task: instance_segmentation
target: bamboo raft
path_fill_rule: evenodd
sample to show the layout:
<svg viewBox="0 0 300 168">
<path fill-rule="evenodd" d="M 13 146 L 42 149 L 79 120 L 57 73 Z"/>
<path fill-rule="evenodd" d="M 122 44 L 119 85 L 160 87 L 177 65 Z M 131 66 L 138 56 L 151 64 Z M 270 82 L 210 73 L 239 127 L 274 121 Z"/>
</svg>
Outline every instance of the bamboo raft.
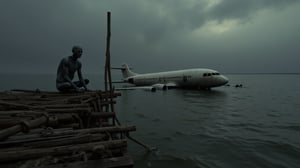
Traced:
<svg viewBox="0 0 300 168">
<path fill-rule="evenodd" d="M 68 93 L 48 92 L 20 90 L 14 90 L 6 92 L 0 92 L 0 165 L 17 165 L 24 167 L 50 167 L 54 165 L 57 167 L 83 167 L 81 164 L 100 167 L 133 167 L 133 161 L 127 153 L 127 137 L 129 137 L 129 132 L 137 130 L 134 126 L 121 126 L 116 117 L 116 113 L 111 110 L 115 102 L 114 98 L 120 95 L 120 93 L 100 91 L 91 91 L 83 93 Z"/>
</svg>

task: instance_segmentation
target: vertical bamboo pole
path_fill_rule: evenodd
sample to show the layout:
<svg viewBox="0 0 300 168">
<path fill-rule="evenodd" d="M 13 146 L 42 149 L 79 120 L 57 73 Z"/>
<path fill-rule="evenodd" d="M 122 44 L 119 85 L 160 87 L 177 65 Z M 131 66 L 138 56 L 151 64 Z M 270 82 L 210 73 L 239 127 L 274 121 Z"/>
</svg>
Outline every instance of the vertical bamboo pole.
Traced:
<svg viewBox="0 0 300 168">
<path fill-rule="evenodd" d="M 111 29 L 111 25 L 110 27 L 111 22 L 110 18 L 111 14 L 110 12 L 107 12 L 107 38 L 106 55 L 105 73 L 105 90 L 106 92 L 107 93 L 107 79 L 109 83 L 109 88 L 111 104 L 111 108 L 112 112 L 116 112 L 114 111 L 113 98 L 113 92 L 111 76 L 110 56 L 110 43 Z M 130 137 L 127 133 L 127 137 L 133 141 L 147 149 L 149 151 L 153 151 L 155 148 L 150 147 L 147 145 L 137 140 L 132 137 Z M 116 121 L 118 125 L 122 125 L 121 124 L 117 118 L 115 116 L 113 122 L 114 126 Z M 108 98 L 106 93 L 106 99 L 108 100 Z"/>
<path fill-rule="evenodd" d="M 108 84 L 109 80 L 108 75 L 109 75 L 108 71 L 111 69 L 109 69 L 110 59 L 110 37 L 111 33 L 110 28 L 110 12 L 107 12 L 107 30 L 106 47 L 106 52 L 105 69 L 105 98 L 107 102 L 108 100 Z M 109 111 L 109 107 L 108 109 L 107 105 L 105 111 L 107 112 Z"/>
<path fill-rule="evenodd" d="M 105 88 L 106 93 L 108 93 L 108 88 L 107 83 L 109 83 L 109 92 L 110 102 L 111 100 L 110 108 L 112 112 L 114 112 L 113 97 L 113 91 L 111 75 L 110 57 L 110 46 L 111 28 L 111 13 L 109 12 L 107 12 L 107 36 L 106 43 L 107 41 L 106 50 L 106 65 L 105 70 L 106 68 L 105 79 L 105 83 L 106 81 Z M 106 96 L 107 100 L 108 100 L 108 96 L 107 98 Z M 105 95 L 109 96 L 108 95 L 108 94 Z M 108 110 L 109 109 L 105 110 L 108 111 Z"/>
</svg>

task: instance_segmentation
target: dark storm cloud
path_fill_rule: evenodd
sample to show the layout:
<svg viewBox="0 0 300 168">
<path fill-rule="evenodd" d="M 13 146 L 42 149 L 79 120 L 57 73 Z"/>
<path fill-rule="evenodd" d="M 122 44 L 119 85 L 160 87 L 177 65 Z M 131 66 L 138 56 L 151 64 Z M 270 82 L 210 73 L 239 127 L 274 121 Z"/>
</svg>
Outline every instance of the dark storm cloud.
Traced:
<svg viewBox="0 0 300 168">
<path fill-rule="evenodd" d="M 95 53 L 97 49 L 93 46 L 97 43 L 100 47 L 101 45 L 99 38 L 94 38 L 94 36 L 103 34 L 101 28 L 100 23 L 95 24 L 96 18 L 93 14 L 86 10 L 82 9 L 82 5 L 78 1 L 74 3 L 70 1 L 40 1 L 36 0 L 22 1 L 1 1 L 0 19 L 1 21 L 1 38 L 0 42 L 2 52 L 1 57 L 7 63 L 2 66 L 4 70 L 13 71 L 19 71 L 19 68 L 25 67 L 26 71 L 36 72 L 43 71 L 56 71 L 56 65 L 60 58 L 70 53 L 72 45 L 76 44 L 89 46 L 88 48 Z M 99 30 L 94 29 L 99 28 Z"/>
<path fill-rule="evenodd" d="M 273 8 L 277 9 L 281 9 L 286 6 L 290 5 L 290 4 L 299 1 L 297 0 L 225 0 L 223 1 L 222 1 L 218 4 L 211 10 L 209 12 L 209 16 L 210 14 L 212 18 L 219 20 L 228 19 L 242 19 L 240 20 L 246 19 L 252 15 L 257 11 L 263 9 L 269 9 Z"/>
<path fill-rule="evenodd" d="M 200 38 L 191 34 L 203 27 L 212 20 L 221 23 L 234 19 L 240 26 L 256 20 L 256 14 L 261 11 L 268 10 L 280 12 L 295 4 L 296 0 L 163 0 L 104 0 L 100 1 L 92 0 L 51 0 L 46 1 L 36 0 L 2 0 L 0 4 L 0 20 L 1 24 L 0 33 L 1 60 L 0 72 L 46 72 L 55 73 L 57 64 L 62 57 L 70 55 L 71 45 L 81 45 L 84 49 L 83 61 L 86 72 L 97 72 L 102 71 L 105 51 L 106 21 L 106 11 L 112 11 L 112 60 L 115 65 L 126 62 L 142 69 L 163 69 L 195 66 L 220 67 L 215 60 L 221 61 L 225 65 L 220 68 L 225 70 L 233 66 L 227 60 L 239 60 L 244 63 L 240 55 L 248 56 L 257 61 L 261 53 L 272 54 L 265 51 L 258 51 L 264 49 L 257 45 L 253 35 L 260 35 L 256 28 L 233 32 L 221 36 L 201 34 Z M 278 33 L 265 30 L 264 34 L 275 35 L 273 39 L 265 42 L 273 46 L 284 46 L 282 53 L 289 48 L 290 53 L 298 54 L 289 38 L 292 38 L 296 43 L 300 38 L 292 35 L 298 31 L 296 26 L 294 32 L 283 33 L 288 35 L 281 38 L 285 40 L 272 45 L 272 41 L 278 41 Z M 299 25 L 295 16 L 294 21 L 287 22 L 287 27 Z M 235 44 L 241 48 L 250 48 L 246 53 L 241 49 L 236 49 Z M 174 63 L 170 64 L 171 59 Z"/>
<path fill-rule="evenodd" d="M 135 25 L 139 24 L 137 28 L 143 31 L 144 34 L 151 39 L 153 35 L 163 37 L 161 36 L 176 31 L 188 30 L 189 31 L 194 28 L 198 28 L 208 21 L 214 19 L 221 21 L 229 19 L 247 20 L 258 11 L 264 9 L 281 9 L 295 2 L 300 2 L 297 0 L 225 0 L 189 0 L 185 1 L 179 0 L 165 0 L 163 1 L 157 0 L 151 1 L 130 1 L 131 3 L 125 0 L 121 6 L 126 6 L 130 8 L 125 8 L 123 20 L 128 23 L 126 18 L 130 18 L 129 24 Z M 208 8 L 209 4 L 214 1 L 217 3 Z"/>
</svg>

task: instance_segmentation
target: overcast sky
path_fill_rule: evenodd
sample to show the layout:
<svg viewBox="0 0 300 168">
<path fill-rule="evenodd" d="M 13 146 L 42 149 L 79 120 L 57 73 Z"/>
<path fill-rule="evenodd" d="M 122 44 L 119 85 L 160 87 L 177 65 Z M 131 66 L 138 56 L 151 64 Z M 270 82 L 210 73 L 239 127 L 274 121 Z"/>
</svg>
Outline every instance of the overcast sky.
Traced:
<svg viewBox="0 0 300 168">
<path fill-rule="evenodd" d="M 300 0 L 0 0 L 0 73 L 56 73 L 57 66 L 61 58 L 71 55 L 71 49 L 73 45 L 81 45 L 84 51 L 81 59 L 84 73 L 103 73 L 106 39 L 106 12 L 111 11 L 112 27 L 111 48 L 112 66 L 119 66 L 123 63 L 127 63 L 138 72 L 148 72 L 192 68 L 209 68 L 217 70 L 223 73 L 260 72 L 300 72 Z"/>
</svg>

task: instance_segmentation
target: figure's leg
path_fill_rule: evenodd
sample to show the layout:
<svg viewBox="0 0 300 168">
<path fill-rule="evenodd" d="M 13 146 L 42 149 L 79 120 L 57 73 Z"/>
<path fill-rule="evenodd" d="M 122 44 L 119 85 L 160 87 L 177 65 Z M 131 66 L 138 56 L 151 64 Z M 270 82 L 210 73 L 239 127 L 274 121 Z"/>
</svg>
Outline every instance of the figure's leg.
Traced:
<svg viewBox="0 0 300 168">
<path fill-rule="evenodd" d="M 57 83 L 56 86 L 58 90 L 62 92 L 66 92 L 74 90 L 70 83 L 66 82 L 62 83 Z"/>
<path fill-rule="evenodd" d="M 80 88 L 84 86 L 83 85 L 81 81 L 77 81 L 73 83 L 75 84 L 75 85 Z M 85 85 L 88 85 L 89 84 L 89 80 L 88 79 L 84 79 Z"/>
</svg>

